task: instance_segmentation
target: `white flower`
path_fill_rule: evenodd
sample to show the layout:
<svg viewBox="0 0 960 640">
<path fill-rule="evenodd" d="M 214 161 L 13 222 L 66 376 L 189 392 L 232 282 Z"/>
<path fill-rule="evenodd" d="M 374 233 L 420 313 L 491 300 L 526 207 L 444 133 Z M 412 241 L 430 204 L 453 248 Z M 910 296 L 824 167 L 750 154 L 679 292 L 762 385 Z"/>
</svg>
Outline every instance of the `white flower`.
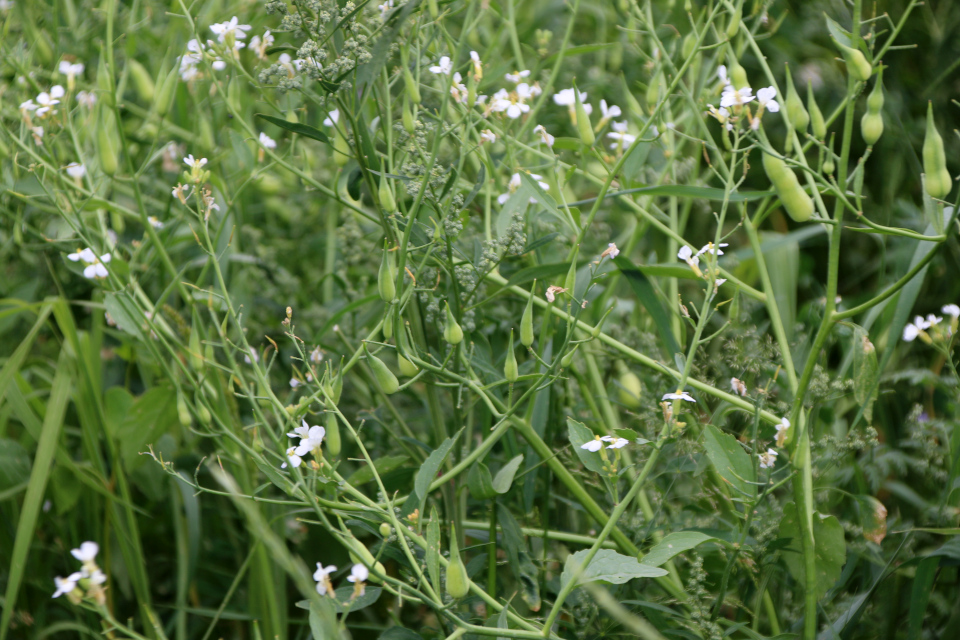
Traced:
<svg viewBox="0 0 960 640">
<path fill-rule="evenodd" d="M 99 550 L 99 546 L 96 542 L 86 541 L 81 544 L 79 548 L 71 550 L 71 555 L 78 560 L 85 564 L 93 562 Z"/>
<path fill-rule="evenodd" d="M 72 177 L 77 179 L 81 178 L 86 174 L 86 170 L 84 165 L 76 162 L 72 162 L 65 167 L 67 174 Z"/>
<path fill-rule="evenodd" d="M 621 109 L 615 105 L 608 106 L 605 100 L 601 99 L 600 103 L 601 115 L 601 123 L 602 123 L 621 116 Z"/>
<path fill-rule="evenodd" d="M 499 195 L 497 200 L 499 204 L 503 204 L 508 200 L 510 196 L 518 190 L 522 183 L 521 177 L 519 173 L 514 173 L 511 178 L 508 184 L 508 192 Z M 542 176 L 538 174 L 529 174 L 531 178 L 537 180 L 540 187 L 545 190 L 549 189 L 549 184 L 541 181 Z M 531 197 L 529 201 L 531 204 L 536 202 L 536 199 Z"/>
<path fill-rule="evenodd" d="M 692 267 L 693 267 L 699 264 L 699 253 L 695 254 L 689 246 L 682 246 L 678 252 L 677 257 L 686 262 Z"/>
<path fill-rule="evenodd" d="M 299 467 L 302 463 L 302 458 L 296 454 L 296 447 L 289 447 L 286 451 L 286 456 L 290 464 L 294 467 Z M 281 468 L 287 468 L 287 462 L 281 463 Z"/>
<path fill-rule="evenodd" d="M 60 85 L 54 85 L 50 91 L 50 95 L 54 98 L 58 99 L 64 96 L 65 92 L 64 88 Z"/>
<path fill-rule="evenodd" d="M 616 141 L 610 144 L 610 149 L 615 149 L 625 147 L 633 144 L 636 140 L 636 136 L 626 133 L 628 126 L 628 122 L 624 121 L 619 123 L 615 122 L 611 125 L 614 131 L 607 133 L 607 137 Z"/>
<path fill-rule="evenodd" d="M 740 380 L 738 378 L 732 377 L 730 381 L 731 388 L 733 392 L 743 397 L 747 396 L 747 389 L 745 384 Z"/>
<path fill-rule="evenodd" d="M 931 327 L 940 323 L 943 319 L 942 317 L 938 317 L 933 314 L 929 314 L 926 319 L 927 327 Z"/>
<path fill-rule="evenodd" d="M 244 356 L 244 360 L 246 364 L 259 363 L 259 355 L 257 351 L 251 346 L 248 354 Z"/>
<path fill-rule="evenodd" d="M 776 89 L 772 86 L 758 90 L 756 97 L 760 106 L 770 112 L 778 112 L 780 108 L 779 104 L 776 100 Z"/>
<path fill-rule="evenodd" d="M 77 102 L 82 106 L 89 108 L 91 108 L 95 105 L 96 101 L 96 96 L 93 92 L 81 91 L 77 93 L 76 98 Z"/>
<path fill-rule="evenodd" d="M 496 142 L 497 136 L 489 129 L 485 129 L 481 131 L 480 136 L 481 144 L 487 142 L 492 143 Z"/>
<path fill-rule="evenodd" d="M 903 340 L 909 342 L 914 340 L 932 325 L 922 317 L 918 315 L 915 318 L 913 323 L 909 323 L 904 327 L 902 336 Z"/>
<path fill-rule="evenodd" d="M 185 164 L 189 167 L 194 170 L 198 170 L 205 166 L 208 162 L 206 158 L 195 159 L 193 155 L 191 154 L 183 159 Z"/>
<path fill-rule="evenodd" d="M 576 95 L 573 88 L 564 89 L 553 95 L 554 103 L 560 106 L 566 106 L 571 108 L 575 107 L 576 101 Z M 587 92 L 580 92 L 579 96 L 582 104 L 589 115 L 592 111 L 592 107 L 586 103 L 588 96 Z"/>
<path fill-rule="evenodd" d="M 955 320 L 960 318 L 960 307 L 956 304 L 948 304 L 943 306 L 941 310 L 944 314 L 952 316 Z"/>
<path fill-rule="evenodd" d="M 696 402 L 696 400 L 685 391 L 677 390 L 676 392 L 664 394 L 662 398 L 663 401 L 668 400 L 683 400 L 691 402 Z"/>
<path fill-rule="evenodd" d="M 339 118 L 339 109 L 335 109 L 330 111 L 327 118 L 322 122 L 326 126 L 331 127 L 335 126 L 338 122 Z"/>
<path fill-rule="evenodd" d="M 106 582 L 107 578 L 106 574 L 98 568 L 91 572 L 89 578 L 90 582 L 94 585 L 98 585 L 102 584 Z"/>
<path fill-rule="evenodd" d="M 778 433 L 790 429 L 791 424 L 788 418 L 784 417 L 779 424 L 777 424 L 775 428 Z"/>
<path fill-rule="evenodd" d="M 348 581 L 352 583 L 362 582 L 367 580 L 369 576 L 369 570 L 365 565 L 357 563 L 353 565 L 351 569 L 351 574 L 347 578 Z"/>
<path fill-rule="evenodd" d="M 717 278 L 715 281 L 715 288 L 718 288 L 728 280 L 724 278 Z"/>
<path fill-rule="evenodd" d="M 295 451 L 298 456 L 303 456 L 321 445 L 325 434 L 325 429 L 321 426 L 310 426 L 302 419 L 302 426 L 295 428 L 293 432 L 287 433 L 288 437 L 295 438 L 300 437 L 300 442 Z"/>
<path fill-rule="evenodd" d="M 717 119 L 730 132 L 733 128 L 733 124 L 729 118 L 730 113 L 726 107 L 716 108 L 711 104 L 707 104 L 708 108 L 707 114 Z"/>
<path fill-rule="evenodd" d="M 470 57 L 473 67 L 475 80 L 478 81 L 483 77 L 482 64 L 479 55 L 476 51 L 470 51 Z"/>
<path fill-rule="evenodd" d="M 83 63 L 71 63 L 63 59 L 59 64 L 58 69 L 60 74 L 70 77 L 76 77 L 83 73 L 85 66 Z"/>
<path fill-rule="evenodd" d="M 697 256 L 701 255 L 705 253 L 709 253 L 713 255 L 724 255 L 722 248 L 728 246 L 728 243 L 720 243 L 719 245 L 715 245 L 711 242 L 709 242 L 701 248 L 697 253 Z"/>
<path fill-rule="evenodd" d="M 431 73 L 449 75 L 452 70 L 452 60 L 447 56 L 442 56 L 438 64 L 430 67 L 429 70 Z"/>
<path fill-rule="evenodd" d="M 58 575 L 54 579 L 56 586 L 56 590 L 52 597 L 57 598 L 74 590 L 77 586 L 78 581 L 84 576 L 79 572 L 75 572 L 66 578 L 62 578 Z"/>
<path fill-rule="evenodd" d="M 385 20 L 387 12 L 394 7 L 394 0 L 388 0 L 384 3 L 377 6 L 380 11 L 381 13 L 381 19 Z"/>
<path fill-rule="evenodd" d="M 75 253 L 66 255 L 68 259 L 75 262 L 81 260 L 86 263 L 92 263 L 96 261 L 96 256 L 92 250 L 88 248 L 78 249 Z"/>
<path fill-rule="evenodd" d="M 519 84 L 522 80 L 522 79 L 530 76 L 531 72 L 530 70 L 524 70 L 520 71 L 515 71 L 512 73 L 507 73 L 505 77 L 507 81 L 511 82 L 514 84 Z"/>
<path fill-rule="evenodd" d="M 466 86 L 462 82 L 462 77 L 459 72 L 455 72 L 453 76 L 453 80 L 451 84 L 450 91 L 451 95 L 455 102 L 462 104 L 466 104 L 468 99 L 468 91 Z"/>
<path fill-rule="evenodd" d="M 604 438 L 610 438 L 605 441 L 613 442 L 605 448 L 609 449 L 619 449 L 629 444 L 629 440 L 622 438 L 614 438 L 607 436 Z"/>
<path fill-rule="evenodd" d="M 734 107 L 744 105 L 756 99 L 752 94 L 752 89 L 749 87 L 744 87 L 740 89 L 736 89 L 731 85 L 727 85 L 724 89 L 720 101 L 721 107 Z"/>
<path fill-rule="evenodd" d="M 148 221 L 153 228 L 158 229 L 163 229 L 164 223 L 154 216 L 149 216 Z"/>
<path fill-rule="evenodd" d="M 172 188 L 172 195 L 177 198 L 182 202 L 180 203 L 186 204 L 186 198 L 189 192 L 190 188 L 189 184 L 185 185 L 177 183 L 179 184 L 177 186 Z"/>
<path fill-rule="evenodd" d="M 720 79 L 724 85 L 730 85 L 731 82 L 727 74 L 727 70 L 725 65 L 720 65 L 718 68 L 717 74 Z"/>
<path fill-rule="evenodd" d="M 589 441 L 581 445 L 581 448 L 592 452 L 596 452 L 600 450 L 603 446 L 603 440 L 600 436 L 595 436 L 594 440 Z"/>
<path fill-rule="evenodd" d="M 313 575 L 313 579 L 317 582 L 316 588 L 319 595 L 325 595 L 328 591 L 332 590 L 329 575 L 337 570 L 337 566 L 331 565 L 324 567 L 318 561 L 316 570 Z"/>
<path fill-rule="evenodd" d="M 32 99 L 24 102 L 20 104 L 19 109 L 21 111 L 36 111 L 38 107 Z"/>
<path fill-rule="evenodd" d="M 512 119 L 518 118 L 524 113 L 529 112 L 530 108 L 525 102 L 529 98 L 533 97 L 533 91 L 527 83 L 521 83 L 516 87 L 515 91 L 508 93 L 502 89 L 493 96 L 490 108 L 496 112 L 506 112 L 506 115 Z"/>
<path fill-rule="evenodd" d="M 758 455 L 760 462 L 760 468 L 774 468 L 778 454 L 774 449 L 768 448 L 766 452 Z"/>
<path fill-rule="evenodd" d="M 607 257 L 614 259 L 619 255 L 620 251 L 615 243 L 609 243 L 607 249 L 606 248 L 600 257 L 602 258 Z"/>
<path fill-rule="evenodd" d="M 35 112 L 39 116 L 43 116 L 47 113 L 52 111 L 54 106 L 61 102 L 54 97 L 53 92 L 51 89 L 51 93 L 42 92 L 36 97 L 36 101 L 39 105 Z"/>
<path fill-rule="evenodd" d="M 549 286 L 545 293 L 545 298 L 551 303 L 555 301 L 555 297 L 557 293 L 567 292 L 565 288 L 557 286 Z"/>
<path fill-rule="evenodd" d="M 276 141 L 268 136 L 262 131 L 259 135 L 259 141 L 260 145 L 267 149 L 275 149 L 277 145 Z"/>
<path fill-rule="evenodd" d="M 84 277 L 88 279 L 104 279 L 108 277 L 109 273 L 103 263 L 105 262 L 109 262 L 110 254 L 106 254 L 101 256 L 99 261 L 93 264 L 86 266 L 83 272 Z"/>
<path fill-rule="evenodd" d="M 301 381 L 294 377 L 292 377 L 289 382 L 290 386 L 293 390 L 297 388 L 303 384 Z"/>
<path fill-rule="evenodd" d="M 262 60 L 267 60 L 267 50 L 275 41 L 269 30 L 266 30 L 263 36 L 256 35 L 252 37 L 249 46 L 250 49 L 255 51 L 258 58 Z"/>
<path fill-rule="evenodd" d="M 556 138 L 548 133 L 542 125 L 538 125 L 533 129 L 533 133 L 540 136 L 542 143 L 547 145 L 548 147 L 552 148 Z"/>
<path fill-rule="evenodd" d="M 251 30 L 251 25 L 240 25 L 238 19 L 235 15 L 230 21 L 211 25 L 210 30 L 218 36 L 218 42 L 224 43 L 228 38 L 241 39 L 247 37 L 245 32 Z M 245 44 L 237 42 L 234 46 L 238 49 L 243 47 Z"/>
</svg>

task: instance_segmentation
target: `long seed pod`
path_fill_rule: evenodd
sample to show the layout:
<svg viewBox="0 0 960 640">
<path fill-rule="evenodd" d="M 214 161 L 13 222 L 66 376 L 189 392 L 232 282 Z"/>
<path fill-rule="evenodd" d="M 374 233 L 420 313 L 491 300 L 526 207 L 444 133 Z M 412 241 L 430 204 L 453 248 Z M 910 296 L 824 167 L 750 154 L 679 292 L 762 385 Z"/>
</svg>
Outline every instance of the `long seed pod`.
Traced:
<svg viewBox="0 0 960 640">
<path fill-rule="evenodd" d="M 512 384 L 518 379 L 518 365 L 514 351 L 514 346 L 513 329 L 511 329 L 507 352 L 504 367 L 504 374 L 507 381 Z"/>
<path fill-rule="evenodd" d="M 110 176 L 114 176 L 118 168 L 118 155 L 114 140 L 116 121 L 112 108 L 104 104 L 101 108 L 101 116 L 97 124 L 97 150 L 101 171 Z"/>
<path fill-rule="evenodd" d="M 951 191 L 952 181 L 946 165 L 943 140 L 936 127 L 932 109 L 932 102 L 928 102 L 928 108 L 925 138 L 922 151 L 925 176 L 925 184 L 927 192 L 933 198 L 943 198 Z"/>
<path fill-rule="evenodd" d="M 179 76 L 179 70 L 175 65 L 166 74 L 162 79 L 159 90 L 155 93 L 154 110 L 160 117 L 164 117 L 168 112 L 174 95 L 178 86 Z"/>
<path fill-rule="evenodd" d="M 331 456 L 335 457 L 339 455 L 342 447 L 339 421 L 337 415 L 332 411 L 326 413 L 324 441 L 328 452 Z"/>
<path fill-rule="evenodd" d="M 618 395 L 622 404 L 631 409 L 638 409 L 641 405 L 642 384 L 638 376 L 628 369 L 622 361 L 617 361 L 616 365 L 619 372 L 619 381 L 620 387 Z"/>
<path fill-rule="evenodd" d="M 787 94 L 785 103 L 787 114 L 794 128 L 801 134 L 805 133 L 810 121 L 810 117 L 800 98 L 793 82 L 788 64 L 786 67 L 786 76 Z"/>
<path fill-rule="evenodd" d="M 460 554 L 456 537 L 455 526 L 451 522 L 450 545 L 450 561 L 446 570 L 446 591 L 453 599 L 461 599 L 469 593 L 470 580 Z"/>
<path fill-rule="evenodd" d="M 872 66 L 861 51 L 849 47 L 837 42 L 837 44 L 841 51 L 846 63 L 849 75 L 856 80 L 862 82 L 866 82 L 872 74 Z"/>
<path fill-rule="evenodd" d="M 451 310 L 448 302 L 445 302 L 446 316 L 444 327 L 443 336 L 445 341 L 452 345 L 456 345 L 463 341 L 463 333 L 462 329 L 456 320 Z"/>
<path fill-rule="evenodd" d="M 762 158 L 764 169 L 784 207 L 792 219 L 798 222 L 805 222 L 811 217 L 814 209 L 813 201 L 800 185 L 795 173 L 788 167 L 784 161 L 769 154 L 764 153 Z"/>
<path fill-rule="evenodd" d="M 825 120 L 821 111 L 815 99 L 812 87 L 812 83 L 808 80 L 807 91 L 807 108 L 810 118 L 811 129 L 815 138 L 822 141 L 826 139 L 827 130 Z"/>
<path fill-rule="evenodd" d="M 388 395 L 395 393 L 399 388 L 399 382 L 397 378 L 384 362 L 371 353 L 367 350 L 367 355 L 368 363 L 373 371 L 376 379 L 382 390 Z"/>
<path fill-rule="evenodd" d="M 390 213 L 396 211 L 397 207 L 396 201 L 394 197 L 393 192 L 388 180 L 385 176 L 381 175 L 379 184 L 378 193 L 381 206 L 385 212 Z"/>
<path fill-rule="evenodd" d="M 534 344 L 533 315 L 533 303 L 536 287 L 536 280 L 534 280 L 531 290 L 531 294 L 528 300 L 521 318 L 520 333 L 520 342 L 526 347 L 530 347 Z"/>
<path fill-rule="evenodd" d="M 145 103 L 149 103 L 153 101 L 155 93 L 155 87 L 153 79 L 143 65 L 133 58 L 127 60 L 127 65 L 134 82 L 134 86 L 140 99 Z"/>
<path fill-rule="evenodd" d="M 580 98 L 579 90 L 574 85 L 575 106 L 577 122 L 577 126 L 582 142 L 588 147 L 593 145 L 595 141 L 595 134 L 588 114 Z"/>
<path fill-rule="evenodd" d="M 396 297 L 396 270 L 394 264 L 393 253 L 388 250 L 387 242 L 385 240 L 384 245 L 384 250 L 378 275 L 378 289 L 381 299 L 390 304 Z"/>
</svg>

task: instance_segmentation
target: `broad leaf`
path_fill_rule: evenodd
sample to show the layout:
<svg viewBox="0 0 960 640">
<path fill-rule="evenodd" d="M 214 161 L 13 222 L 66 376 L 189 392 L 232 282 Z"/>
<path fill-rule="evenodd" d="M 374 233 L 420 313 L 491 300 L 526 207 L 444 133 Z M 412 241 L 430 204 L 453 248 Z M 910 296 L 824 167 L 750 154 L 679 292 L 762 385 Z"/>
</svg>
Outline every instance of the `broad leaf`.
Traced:
<svg viewBox="0 0 960 640">
<path fill-rule="evenodd" d="M 505 494 L 511 487 L 515 474 L 524 458 L 522 453 L 508 462 L 496 475 L 493 479 L 492 485 L 494 490 L 500 494 Z"/>
<path fill-rule="evenodd" d="M 577 580 L 577 585 L 597 581 L 603 581 L 615 584 L 622 584 L 634 578 L 648 578 L 664 576 L 669 572 L 663 569 L 645 564 L 641 564 L 636 558 L 623 555 L 611 549 L 599 549 L 588 566 L 584 568 Z M 586 557 L 590 550 L 582 550 L 568 556 L 561 577 L 561 585 L 565 585 L 572 580 L 577 569 Z"/>
<path fill-rule="evenodd" d="M 709 540 L 716 540 L 714 536 L 695 531 L 671 532 L 659 543 L 650 549 L 646 555 L 641 558 L 640 562 L 645 565 L 658 567 L 664 564 L 677 555 L 693 548 Z"/>
<path fill-rule="evenodd" d="M 818 600 L 838 579 L 845 561 L 845 542 L 843 529 L 836 517 L 823 515 L 813 512 L 813 527 L 817 582 L 815 588 Z M 791 501 L 785 505 L 779 531 L 779 537 L 791 539 L 782 554 L 790 574 L 801 584 L 805 584 L 805 577 L 798 510 Z"/>
<path fill-rule="evenodd" d="M 507 552 L 511 569 L 520 585 L 521 596 L 531 610 L 539 611 L 541 604 L 541 600 L 539 588 L 539 572 L 533 562 L 525 539 L 519 525 L 510 510 L 503 504 L 497 504 L 497 511 L 503 537 L 503 543 Z"/>
<path fill-rule="evenodd" d="M 290 132 L 328 144 L 331 144 L 329 137 L 323 132 L 316 128 L 305 124 L 300 123 L 290 122 L 284 119 L 264 114 L 256 114 L 256 117 L 260 118 Z"/>
<path fill-rule="evenodd" d="M 435 450 L 426 459 L 415 477 L 415 487 L 416 493 L 420 500 L 419 505 L 420 513 L 423 514 L 430 484 L 435 479 L 444 460 L 449 453 L 460 434 L 459 431 L 454 437 L 448 438 Z"/>
<path fill-rule="evenodd" d="M 583 424 L 572 419 L 568 418 L 567 422 L 569 439 L 574 451 L 586 468 L 597 473 L 603 474 L 607 473 L 603 470 L 603 462 L 601 457 L 598 452 L 592 452 L 582 448 L 583 444 L 595 440 L 595 434 L 587 427 Z"/>
<path fill-rule="evenodd" d="M 111 292 L 104 295 L 104 306 L 106 311 L 117 325 L 119 329 L 131 335 L 136 338 L 141 338 L 143 334 L 141 328 L 140 314 L 133 302 L 127 293 L 123 292 Z"/>
<path fill-rule="evenodd" d="M 721 431 L 709 423 L 704 429 L 704 445 L 707 456 L 719 474 L 733 489 L 733 495 L 735 499 L 752 498 L 756 496 L 757 486 L 751 483 L 755 482 L 754 467 L 749 456 L 734 437 Z"/>
</svg>

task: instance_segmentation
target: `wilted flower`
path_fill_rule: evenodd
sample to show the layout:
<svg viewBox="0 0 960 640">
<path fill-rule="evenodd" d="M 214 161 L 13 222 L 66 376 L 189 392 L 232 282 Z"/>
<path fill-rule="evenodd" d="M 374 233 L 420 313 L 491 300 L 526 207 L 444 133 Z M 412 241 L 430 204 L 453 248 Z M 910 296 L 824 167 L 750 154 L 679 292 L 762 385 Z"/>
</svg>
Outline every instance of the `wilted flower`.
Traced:
<svg viewBox="0 0 960 640">
<path fill-rule="evenodd" d="M 185 185 L 178 183 L 178 185 L 172 189 L 172 195 L 180 200 L 182 204 L 186 204 L 186 198 L 190 189 L 190 184 Z"/>
<path fill-rule="evenodd" d="M 163 229 L 164 223 L 154 216 L 149 216 L 148 221 L 151 226 L 156 229 Z"/>
<path fill-rule="evenodd" d="M 453 80 L 451 84 L 450 91 L 451 95 L 455 102 L 462 104 L 466 104 L 469 96 L 467 87 L 462 82 L 462 77 L 459 72 L 455 72 L 453 76 Z"/>
<path fill-rule="evenodd" d="M 542 143 L 552 148 L 555 141 L 555 137 L 549 134 L 543 126 L 544 125 L 538 125 L 533 129 L 533 133 L 540 136 Z"/>
<path fill-rule="evenodd" d="M 786 440 L 787 433 L 791 426 L 791 424 L 788 418 L 784 417 L 779 424 L 776 425 L 776 429 L 777 433 L 776 438 L 776 442 L 778 447 L 784 446 L 785 438 Z"/>
<path fill-rule="evenodd" d="M 473 67 L 474 81 L 479 82 L 482 78 L 483 74 L 482 67 L 482 63 L 480 59 L 479 54 L 475 51 L 470 51 L 470 57 Z"/>
<path fill-rule="evenodd" d="M 481 131 L 480 136 L 481 144 L 486 142 L 493 143 L 497 141 L 497 136 L 489 129 L 485 129 Z"/>
<path fill-rule="evenodd" d="M 619 255 L 620 251 L 615 243 L 609 243 L 608 246 L 601 255 L 601 259 L 605 257 L 609 257 L 612 259 L 616 258 Z"/>
<path fill-rule="evenodd" d="M 353 597 L 358 597 L 364 595 L 365 591 L 365 586 L 364 582 L 369 578 L 369 571 L 367 567 L 361 564 L 354 564 L 351 569 L 351 573 L 347 578 L 347 580 L 355 585 Z"/>
<path fill-rule="evenodd" d="M 82 178 L 85 174 L 86 170 L 84 165 L 76 162 L 72 162 L 65 167 L 66 173 L 71 177 L 78 179 Z"/>
<path fill-rule="evenodd" d="M 730 381 L 731 388 L 733 392 L 743 397 L 747 396 L 747 388 L 745 384 L 740 380 L 738 378 L 732 377 Z"/>
<path fill-rule="evenodd" d="M 678 258 L 685 261 L 688 265 L 698 276 L 702 277 L 703 273 L 699 268 L 699 254 L 694 254 L 691 248 L 685 245 L 686 246 L 681 247 L 677 254 Z"/>
<path fill-rule="evenodd" d="M 93 92 L 81 91 L 76 94 L 76 99 L 79 104 L 87 108 L 92 108 L 96 103 L 96 96 Z"/>
<path fill-rule="evenodd" d="M 248 47 L 254 51 L 259 59 L 263 60 L 267 60 L 267 49 L 273 45 L 275 40 L 270 31 L 266 30 L 263 36 L 256 35 L 252 37 Z"/>
<path fill-rule="evenodd" d="M 545 297 L 550 303 L 554 302 L 557 293 L 562 293 L 567 291 L 567 289 L 562 287 L 556 286 L 549 286 L 545 293 Z"/>
</svg>

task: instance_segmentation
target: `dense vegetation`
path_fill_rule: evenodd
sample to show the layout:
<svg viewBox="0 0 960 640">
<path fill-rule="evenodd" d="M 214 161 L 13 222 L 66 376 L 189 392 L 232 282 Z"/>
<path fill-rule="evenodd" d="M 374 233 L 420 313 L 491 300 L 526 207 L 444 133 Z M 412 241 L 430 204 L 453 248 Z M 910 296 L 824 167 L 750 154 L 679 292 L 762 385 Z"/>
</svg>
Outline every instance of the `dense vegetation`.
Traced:
<svg viewBox="0 0 960 640">
<path fill-rule="evenodd" d="M 954 349 L 960 311 L 957 174 L 960 5 L 948 1 L 538 0 L 244 0 L 0 0 L 0 639 L 60 637 L 163 638 L 598 638 L 960 638 L 960 386 Z"/>
</svg>

